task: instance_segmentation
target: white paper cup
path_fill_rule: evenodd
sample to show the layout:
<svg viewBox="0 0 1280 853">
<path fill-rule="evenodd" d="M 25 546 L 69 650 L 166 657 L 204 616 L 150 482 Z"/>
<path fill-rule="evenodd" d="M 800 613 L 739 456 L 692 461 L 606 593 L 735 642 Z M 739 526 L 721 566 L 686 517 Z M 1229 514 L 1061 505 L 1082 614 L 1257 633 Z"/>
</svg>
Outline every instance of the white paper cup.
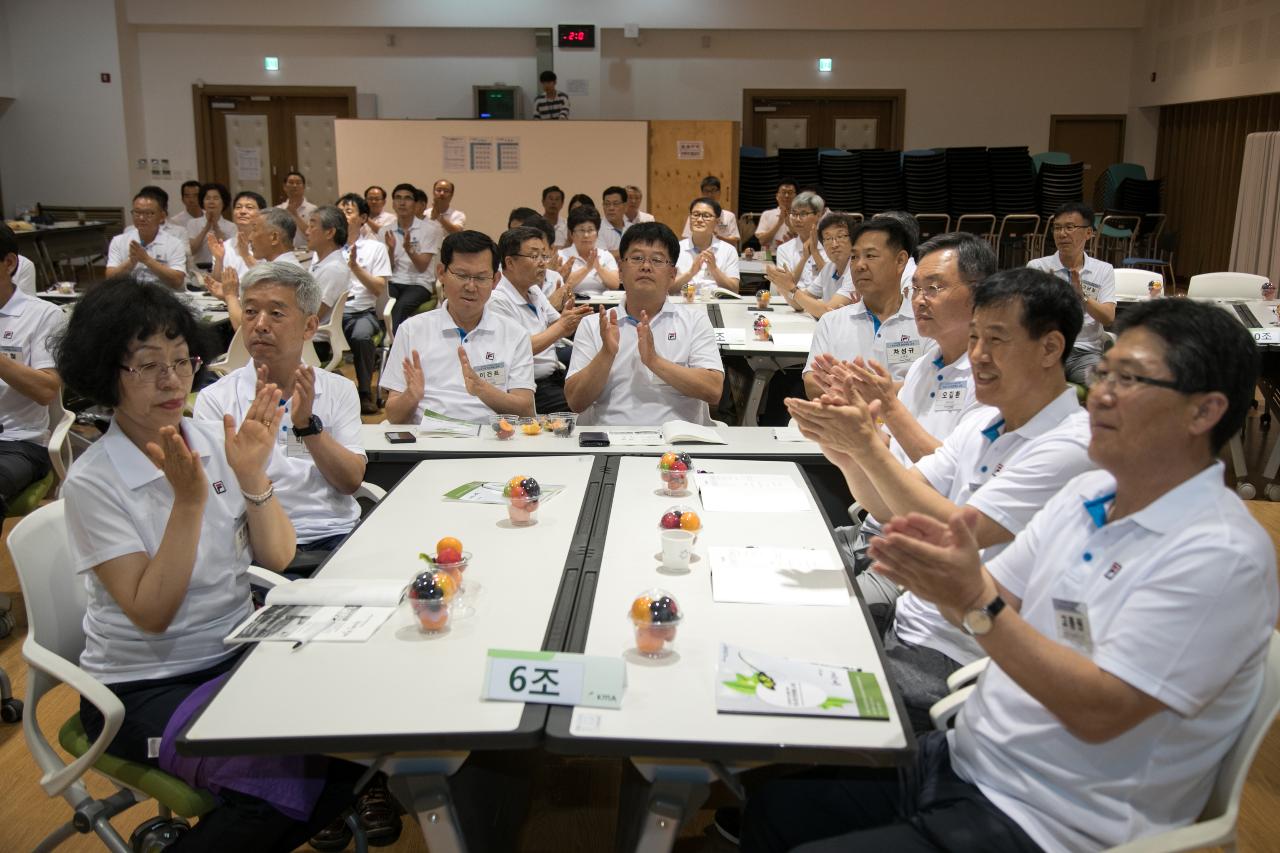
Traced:
<svg viewBox="0 0 1280 853">
<path fill-rule="evenodd" d="M 661 537 L 663 566 L 670 569 L 688 569 L 691 563 L 693 546 L 696 534 L 690 531 L 679 529 L 662 530 Z"/>
</svg>

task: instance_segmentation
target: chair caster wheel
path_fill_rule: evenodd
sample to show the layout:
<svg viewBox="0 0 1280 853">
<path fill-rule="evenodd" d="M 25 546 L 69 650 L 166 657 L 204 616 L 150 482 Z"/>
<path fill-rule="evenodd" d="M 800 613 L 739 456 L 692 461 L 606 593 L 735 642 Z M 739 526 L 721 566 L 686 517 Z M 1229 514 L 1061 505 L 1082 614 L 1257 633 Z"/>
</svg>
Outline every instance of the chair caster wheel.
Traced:
<svg viewBox="0 0 1280 853">
<path fill-rule="evenodd" d="M 1271 484 L 1265 488 L 1265 495 L 1268 500 L 1273 501 L 1280 501 L 1280 484 Z"/>
<path fill-rule="evenodd" d="M 1256 489 L 1251 483 L 1242 483 L 1236 486 L 1237 495 L 1244 500 L 1252 500 L 1256 495 Z"/>
<path fill-rule="evenodd" d="M 159 853 L 172 845 L 191 828 L 184 820 L 156 817 L 139 825 L 130 836 L 130 846 L 135 853 Z"/>
<path fill-rule="evenodd" d="M 0 718 L 4 723 L 13 724 L 17 723 L 22 720 L 23 710 L 23 704 L 21 700 L 12 698 L 0 701 Z"/>
<path fill-rule="evenodd" d="M 0 614 L 0 638 L 4 638 L 10 634 L 16 625 L 12 612 L 6 611 Z"/>
</svg>

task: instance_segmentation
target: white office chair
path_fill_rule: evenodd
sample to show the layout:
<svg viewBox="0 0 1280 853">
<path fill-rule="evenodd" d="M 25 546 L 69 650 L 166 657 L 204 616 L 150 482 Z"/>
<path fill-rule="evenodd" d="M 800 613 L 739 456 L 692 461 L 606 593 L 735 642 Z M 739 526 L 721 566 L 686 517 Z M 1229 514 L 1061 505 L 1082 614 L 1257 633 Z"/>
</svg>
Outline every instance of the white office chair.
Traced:
<svg viewBox="0 0 1280 853">
<path fill-rule="evenodd" d="M 1153 281 L 1160 282 L 1163 286 L 1163 278 L 1159 275 L 1146 270 L 1131 268 L 1116 268 L 1114 271 L 1115 275 L 1116 297 L 1146 299 L 1149 295 L 1149 284 Z"/>
<path fill-rule="evenodd" d="M 1280 632 L 1273 632 L 1267 653 L 1262 692 L 1237 741 L 1226 754 L 1218 768 L 1208 800 L 1197 821 L 1190 825 L 1111 848 L 1107 853 L 1177 853 L 1218 846 L 1234 852 L 1240 803 L 1248 772 L 1260 746 L 1280 711 Z M 974 687 L 965 686 L 935 704 L 929 711 L 937 728 L 945 728 Z M 948 687 L 954 689 L 967 678 L 975 678 L 987 664 L 987 658 L 956 672 L 948 681 Z"/>
<path fill-rule="evenodd" d="M 346 298 L 344 294 L 333 308 L 328 319 L 320 328 L 328 334 L 328 344 L 331 350 L 331 356 L 329 362 L 323 366 L 326 371 L 333 372 L 341 366 L 345 355 L 349 350 L 349 344 L 343 331 L 342 322 L 344 314 Z"/>
<path fill-rule="evenodd" d="M 1193 275 L 1189 281 L 1187 295 L 1191 298 L 1218 298 L 1261 299 L 1261 286 L 1268 280 L 1265 276 L 1235 272 L 1218 272 Z"/>
<path fill-rule="evenodd" d="M 244 336 L 243 327 L 236 329 L 227 351 L 227 352 L 209 364 L 207 368 L 222 377 L 249 363 L 252 358 L 244 342 Z"/>
</svg>

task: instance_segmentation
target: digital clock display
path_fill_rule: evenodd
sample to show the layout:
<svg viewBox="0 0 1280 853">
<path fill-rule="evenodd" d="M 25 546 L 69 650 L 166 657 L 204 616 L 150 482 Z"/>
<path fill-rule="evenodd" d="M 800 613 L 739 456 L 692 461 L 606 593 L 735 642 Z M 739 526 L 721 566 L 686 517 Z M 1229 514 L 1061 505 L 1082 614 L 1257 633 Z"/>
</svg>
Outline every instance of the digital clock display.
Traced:
<svg viewBox="0 0 1280 853">
<path fill-rule="evenodd" d="M 558 25 L 558 43 L 561 48 L 593 48 L 595 44 L 595 25 Z"/>
</svg>

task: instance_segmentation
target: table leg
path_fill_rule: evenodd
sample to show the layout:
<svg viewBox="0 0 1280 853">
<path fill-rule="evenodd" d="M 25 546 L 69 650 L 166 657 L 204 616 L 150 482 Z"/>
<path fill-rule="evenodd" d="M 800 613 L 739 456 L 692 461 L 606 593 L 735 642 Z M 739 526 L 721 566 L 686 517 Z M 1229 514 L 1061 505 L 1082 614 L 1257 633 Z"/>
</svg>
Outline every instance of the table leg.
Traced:
<svg viewBox="0 0 1280 853">
<path fill-rule="evenodd" d="M 681 826 L 691 818 L 707 799 L 712 781 L 717 777 L 717 772 L 700 763 L 660 765 L 633 762 L 624 772 L 620 793 L 615 850 L 639 853 L 667 853 L 673 848 Z"/>
<path fill-rule="evenodd" d="M 458 818 L 451 799 L 447 778 L 443 775 L 406 775 L 389 775 L 389 786 L 399 802 L 416 816 L 425 841 L 432 853 L 464 853 L 467 849 Z"/>
<path fill-rule="evenodd" d="M 740 426 L 758 426 L 758 418 L 759 410 L 764 394 L 772 377 L 780 367 L 772 358 L 754 357 L 748 357 L 747 362 L 753 373 L 753 379 L 740 422 Z"/>
</svg>

